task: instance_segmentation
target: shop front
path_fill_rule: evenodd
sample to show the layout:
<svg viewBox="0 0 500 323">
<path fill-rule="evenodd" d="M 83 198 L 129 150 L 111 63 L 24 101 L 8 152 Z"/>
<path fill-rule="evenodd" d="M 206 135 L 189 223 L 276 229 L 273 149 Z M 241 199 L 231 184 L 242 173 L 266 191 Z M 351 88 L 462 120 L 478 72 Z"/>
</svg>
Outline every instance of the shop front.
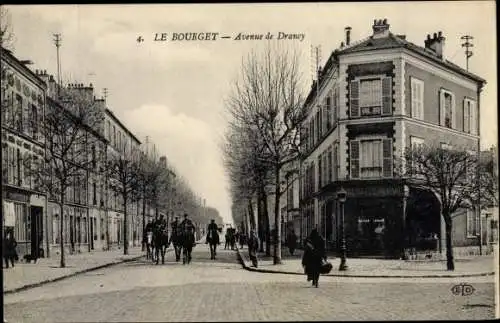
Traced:
<svg viewBox="0 0 500 323">
<path fill-rule="evenodd" d="M 31 192 L 10 187 L 5 187 L 3 193 L 3 199 L 4 229 L 3 236 L 8 231 L 12 232 L 17 242 L 17 252 L 21 260 L 24 256 L 29 255 L 33 258 L 45 257 L 44 239 L 44 224 L 45 196 L 37 194 L 32 194 Z"/>
</svg>

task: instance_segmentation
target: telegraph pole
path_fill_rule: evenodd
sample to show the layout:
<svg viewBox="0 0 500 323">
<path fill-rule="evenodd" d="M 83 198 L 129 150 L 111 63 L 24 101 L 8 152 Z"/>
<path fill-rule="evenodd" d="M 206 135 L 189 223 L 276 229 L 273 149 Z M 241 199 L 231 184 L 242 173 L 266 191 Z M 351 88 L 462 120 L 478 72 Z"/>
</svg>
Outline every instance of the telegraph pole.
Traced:
<svg viewBox="0 0 500 323">
<path fill-rule="evenodd" d="M 59 49 L 61 45 L 62 37 L 61 39 L 61 34 L 57 33 L 58 34 L 53 34 L 54 38 L 54 40 L 53 38 L 56 47 L 57 55 L 57 70 L 58 86 L 57 90 L 58 98 L 59 98 L 61 82 L 61 75 L 60 60 Z"/>
<path fill-rule="evenodd" d="M 473 40 L 473 37 L 469 35 L 465 35 L 460 38 L 465 42 L 463 44 L 462 42 L 462 47 L 465 47 L 466 63 L 466 69 L 468 72 L 469 68 L 469 58 L 473 56 L 473 54 L 472 50 L 469 49 L 473 47 L 473 44 L 469 41 Z"/>
</svg>

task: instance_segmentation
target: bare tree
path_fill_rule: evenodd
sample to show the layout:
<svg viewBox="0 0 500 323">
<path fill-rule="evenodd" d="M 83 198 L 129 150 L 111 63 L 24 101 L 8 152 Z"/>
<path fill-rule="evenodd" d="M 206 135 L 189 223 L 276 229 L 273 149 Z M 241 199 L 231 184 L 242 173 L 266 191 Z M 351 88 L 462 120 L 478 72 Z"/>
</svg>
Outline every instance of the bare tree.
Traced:
<svg viewBox="0 0 500 323">
<path fill-rule="evenodd" d="M 15 37 L 12 26 L 11 16 L 9 11 L 4 5 L 0 5 L 0 43 L 2 50 L 4 49 L 13 50 L 14 48 Z"/>
<path fill-rule="evenodd" d="M 274 245 L 273 264 L 281 264 L 281 233 L 279 200 L 284 190 L 281 189 L 281 172 L 283 167 L 299 157 L 299 129 L 301 121 L 305 118 L 304 100 L 298 53 L 294 51 L 268 45 L 262 54 L 252 52 L 242 64 L 242 71 L 241 80 L 235 83 L 227 104 L 231 117 L 239 124 L 246 125 L 258 134 L 265 148 L 262 156 L 270 166 L 269 170 L 274 178 L 273 182 L 275 202 L 274 209 Z"/>
<path fill-rule="evenodd" d="M 134 196 L 138 188 L 139 158 L 139 154 L 132 151 L 128 151 L 124 153 L 113 153 L 108 157 L 106 170 L 107 169 L 110 180 L 110 188 L 115 192 L 120 195 L 124 213 L 124 237 L 123 241 L 124 245 L 124 255 L 128 254 L 129 241 L 128 238 L 128 203 L 134 200 Z"/>
<path fill-rule="evenodd" d="M 464 150 L 457 150 L 445 149 L 438 147 L 420 145 L 418 146 L 409 148 L 405 151 L 404 158 L 406 166 L 403 172 L 409 186 L 422 188 L 433 192 L 441 204 L 441 213 L 445 223 L 447 268 L 450 271 L 454 270 L 454 263 L 452 247 L 452 215 L 460 208 L 469 208 L 474 206 L 482 192 L 489 190 L 488 183 L 481 180 L 488 176 L 484 171 L 484 168 L 480 166 L 477 154 L 471 153 Z"/>
<path fill-rule="evenodd" d="M 67 202 L 76 202 L 87 205 L 88 168 L 92 166 L 93 161 L 90 155 L 89 147 L 95 143 L 96 137 L 91 135 L 92 129 L 97 129 L 100 118 L 100 112 L 96 107 L 94 101 L 76 92 L 67 92 L 62 100 L 47 99 L 46 111 L 44 121 L 41 125 L 41 131 L 46 143 L 46 152 L 44 160 L 28 159 L 26 169 L 30 169 L 30 174 L 49 194 L 49 198 L 58 202 L 60 211 L 59 220 L 60 267 L 65 267 L 64 237 L 64 209 Z"/>
</svg>

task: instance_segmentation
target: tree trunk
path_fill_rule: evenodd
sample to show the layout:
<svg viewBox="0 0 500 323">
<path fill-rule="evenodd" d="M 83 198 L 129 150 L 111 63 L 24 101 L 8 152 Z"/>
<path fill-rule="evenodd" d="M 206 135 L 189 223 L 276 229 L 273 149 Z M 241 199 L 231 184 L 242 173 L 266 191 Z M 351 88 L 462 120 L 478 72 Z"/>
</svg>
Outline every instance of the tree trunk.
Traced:
<svg viewBox="0 0 500 323">
<path fill-rule="evenodd" d="M 265 255 L 269 257 L 271 256 L 271 242 L 269 214 L 268 207 L 268 198 L 267 194 L 263 191 L 263 203 L 264 203 L 263 207 L 264 211 L 263 210 L 265 229 L 264 227 L 265 243 L 266 246 L 265 251 Z"/>
<path fill-rule="evenodd" d="M 265 224 L 263 208 L 263 200 L 262 195 L 263 194 L 259 193 L 258 198 L 258 227 L 257 229 L 260 242 L 259 245 L 259 252 L 264 252 L 265 231 Z"/>
<path fill-rule="evenodd" d="M 274 217 L 274 224 L 275 228 L 274 235 L 274 244 L 273 263 L 274 265 L 281 264 L 281 227 L 280 222 L 281 224 L 280 217 L 280 178 L 279 169 L 276 169 L 275 180 L 275 194 Z"/>
<path fill-rule="evenodd" d="M 452 221 L 450 216 L 449 215 L 445 215 L 443 214 L 445 218 L 446 244 L 447 269 L 447 270 L 452 271 L 454 271 L 454 262 L 452 246 Z"/>
<path fill-rule="evenodd" d="M 128 255 L 128 249 L 129 245 L 128 238 L 128 223 L 127 204 L 127 194 L 123 194 L 124 208 L 124 219 L 123 224 L 124 222 L 124 231 L 123 229 L 124 236 L 124 240 L 123 238 L 124 244 L 124 255 Z"/>
<path fill-rule="evenodd" d="M 60 194 L 61 202 L 59 203 L 60 211 L 60 225 L 59 229 L 60 239 L 60 267 L 63 268 L 65 267 L 65 263 L 64 242 L 64 238 L 63 234 L 64 230 L 64 212 L 63 214 L 64 206 L 64 193 Z"/>
<path fill-rule="evenodd" d="M 255 224 L 254 211 L 252 206 L 252 202 L 251 199 L 248 199 L 248 204 L 249 218 L 250 228 L 254 228 L 255 230 Z M 249 233 L 248 231 L 247 233 Z"/>
<path fill-rule="evenodd" d="M 146 211 L 146 204 L 145 193 L 143 189 L 142 210 L 143 214 L 142 215 L 142 232 L 143 238 L 142 247 L 142 251 L 146 250 L 145 249 L 145 244 L 144 239 L 145 235 L 146 219 L 145 215 Z"/>
</svg>

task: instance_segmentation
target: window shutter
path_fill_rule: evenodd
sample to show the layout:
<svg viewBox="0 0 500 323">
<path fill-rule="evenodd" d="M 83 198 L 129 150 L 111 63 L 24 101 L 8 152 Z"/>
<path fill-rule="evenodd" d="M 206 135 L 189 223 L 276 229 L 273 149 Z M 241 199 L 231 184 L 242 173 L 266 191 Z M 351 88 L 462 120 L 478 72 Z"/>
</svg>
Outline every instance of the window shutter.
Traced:
<svg viewBox="0 0 500 323">
<path fill-rule="evenodd" d="M 334 127 L 336 126 L 338 113 L 338 89 L 336 88 L 335 87 L 333 91 L 332 106 L 332 122 Z"/>
<path fill-rule="evenodd" d="M 469 105 L 470 101 L 466 99 L 464 99 L 463 102 L 463 131 L 467 133 L 470 133 L 471 131 L 471 126 L 470 128 L 472 117 L 470 111 Z"/>
<path fill-rule="evenodd" d="M 417 84 L 412 77 L 411 84 L 411 117 L 416 118 L 417 116 Z"/>
<path fill-rule="evenodd" d="M 440 90 L 439 95 L 440 102 L 439 113 L 440 113 L 439 122 L 440 125 L 443 126 L 445 125 L 445 100 L 444 91 L 442 90 Z"/>
<path fill-rule="evenodd" d="M 393 160 L 392 143 L 392 140 L 393 139 L 389 138 L 387 139 L 383 139 L 383 177 L 392 177 L 393 173 L 393 168 L 392 164 Z"/>
<path fill-rule="evenodd" d="M 452 100 L 451 99 L 451 104 L 452 122 L 452 129 L 456 129 L 456 111 L 455 96 L 454 94 L 451 94 Z"/>
<path fill-rule="evenodd" d="M 351 140 L 350 143 L 350 154 L 351 178 L 359 178 L 359 140 Z"/>
<path fill-rule="evenodd" d="M 333 181 L 338 180 L 338 145 L 336 144 L 334 144 L 333 155 Z"/>
<path fill-rule="evenodd" d="M 359 117 L 360 115 L 359 100 L 359 88 L 360 84 L 359 80 L 354 80 L 350 82 L 350 98 L 349 102 L 350 110 L 350 117 Z"/>
<path fill-rule="evenodd" d="M 470 103 L 470 133 L 474 134 L 472 135 L 477 135 L 478 133 L 477 129 L 478 130 L 477 111 L 476 102 L 471 100 Z"/>
<path fill-rule="evenodd" d="M 384 77 L 382 80 L 382 115 L 391 115 L 392 113 L 392 78 L 390 77 Z"/>
<path fill-rule="evenodd" d="M 418 118 L 422 120 L 424 120 L 424 84 L 423 82 L 419 82 L 418 87 L 417 97 L 418 105 Z"/>
</svg>

